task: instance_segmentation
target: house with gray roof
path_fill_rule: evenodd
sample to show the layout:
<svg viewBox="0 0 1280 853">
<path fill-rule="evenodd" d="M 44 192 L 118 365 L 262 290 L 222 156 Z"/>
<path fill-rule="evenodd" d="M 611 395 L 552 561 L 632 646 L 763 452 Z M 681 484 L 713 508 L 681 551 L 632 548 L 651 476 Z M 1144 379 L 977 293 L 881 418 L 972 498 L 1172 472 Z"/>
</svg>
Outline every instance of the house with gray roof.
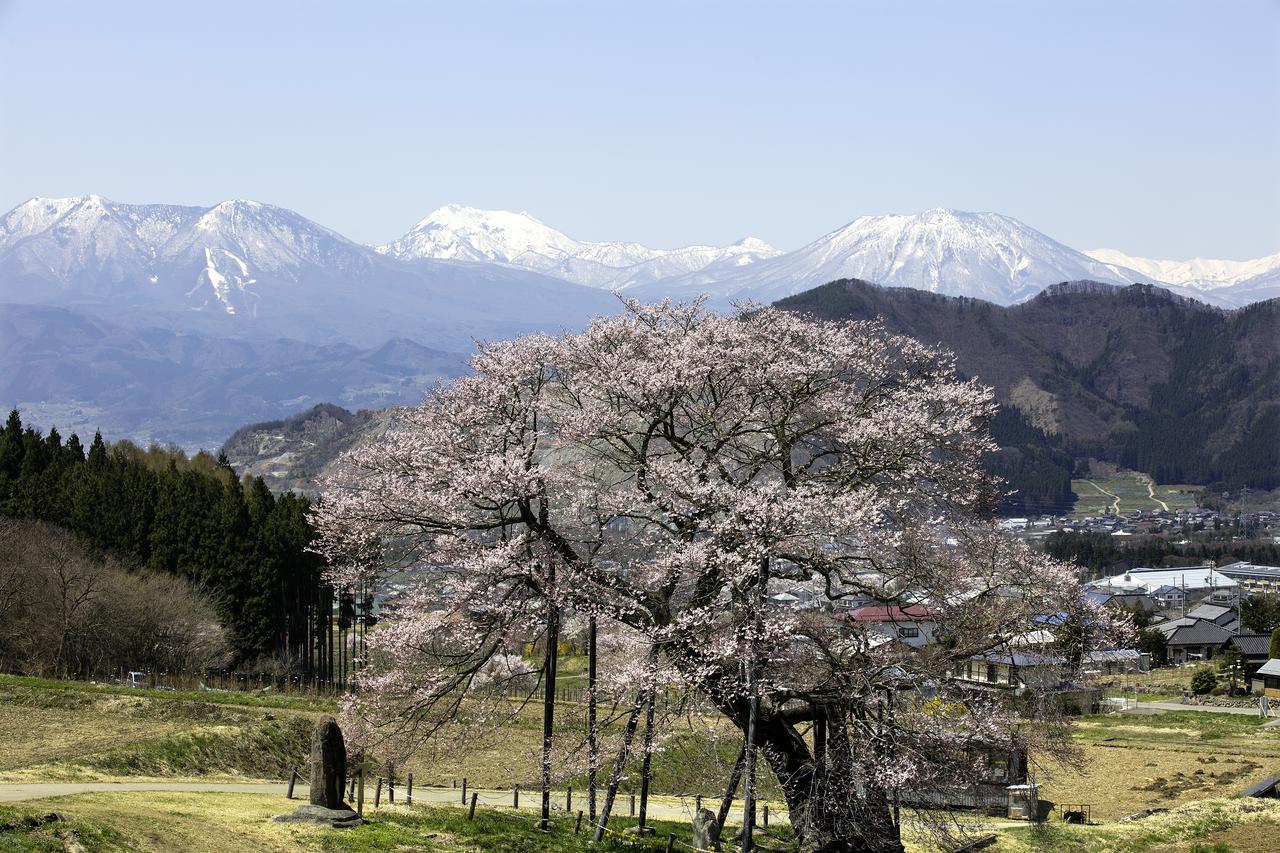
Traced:
<svg viewBox="0 0 1280 853">
<path fill-rule="evenodd" d="M 1179 624 L 1172 625 L 1168 623 L 1152 626 L 1166 635 L 1169 662 L 1177 664 L 1197 660 L 1208 660 L 1219 654 L 1233 636 L 1227 629 L 1207 620 L 1185 617 L 1168 622 Z"/>
</svg>

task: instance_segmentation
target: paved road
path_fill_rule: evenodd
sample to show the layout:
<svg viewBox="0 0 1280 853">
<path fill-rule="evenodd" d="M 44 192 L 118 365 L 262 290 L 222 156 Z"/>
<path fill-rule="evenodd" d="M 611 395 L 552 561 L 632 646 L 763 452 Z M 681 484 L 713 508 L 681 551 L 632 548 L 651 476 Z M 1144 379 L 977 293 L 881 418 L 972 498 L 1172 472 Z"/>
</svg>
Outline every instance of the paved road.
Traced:
<svg viewBox="0 0 1280 853">
<path fill-rule="evenodd" d="M 1190 711 L 1212 713 L 1219 713 L 1254 716 L 1259 716 L 1258 708 L 1225 707 L 1187 704 L 1176 702 L 1162 701 L 1158 702 L 1140 702 L 1136 705 L 1127 707 L 1123 710 L 1128 713 L 1147 713 L 1158 710 L 1167 711 Z"/>
</svg>

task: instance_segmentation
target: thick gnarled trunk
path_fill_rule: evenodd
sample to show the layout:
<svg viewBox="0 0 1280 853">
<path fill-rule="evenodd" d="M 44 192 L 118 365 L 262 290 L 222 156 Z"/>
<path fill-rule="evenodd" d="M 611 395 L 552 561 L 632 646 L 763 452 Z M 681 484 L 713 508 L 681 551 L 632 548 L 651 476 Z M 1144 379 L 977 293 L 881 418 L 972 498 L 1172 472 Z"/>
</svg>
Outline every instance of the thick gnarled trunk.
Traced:
<svg viewBox="0 0 1280 853">
<path fill-rule="evenodd" d="M 757 724 L 757 742 L 775 777 L 780 780 L 801 853 L 903 853 L 900 828 L 895 819 L 892 804 L 883 792 L 860 783 L 858 769 L 851 760 L 847 729 L 842 719 L 829 719 L 827 723 L 827 742 L 822 762 L 815 761 L 814 754 L 793 723 L 772 709 L 762 708 Z M 741 729 L 746 725 L 745 708 L 735 705 L 722 709 Z"/>
</svg>

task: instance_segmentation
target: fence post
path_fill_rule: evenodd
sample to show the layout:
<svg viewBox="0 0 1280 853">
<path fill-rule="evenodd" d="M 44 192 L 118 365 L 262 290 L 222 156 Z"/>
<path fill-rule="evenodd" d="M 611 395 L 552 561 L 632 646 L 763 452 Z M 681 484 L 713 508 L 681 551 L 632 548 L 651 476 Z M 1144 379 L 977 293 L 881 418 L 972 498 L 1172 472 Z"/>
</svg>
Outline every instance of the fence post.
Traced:
<svg viewBox="0 0 1280 853">
<path fill-rule="evenodd" d="M 394 775 L 390 775 L 387 780 L 387 784 L 389 800 L 389 804 L 394 804 Z"/>
<path fill-rule="evenodd" d="M 636 797 L 634 793 L 630 793 L 630 816 L 634 817 L 636 813 Z"/>
<path fill-rule="evenodd" d="M 462 778 L 462 785 L 461 789 L 462 803 L 466 805 L 467 799 L 467 779 L 464 775 Z"/>
<path fill-rule="evenodd" d="M 667 838 L 667 842 L 665 850 L 665 853 L 673 853 L 675 841 L 675 833 L 669 833 Z"/>
<path fill-rule="evenodd" d="M 573 790 L 571 786 L 567 788 L 566 795 L 566 801 L 565 810 L 567 813 L 572 811 L 572 800 Z"/>
<path fill-rule="evenodd" d="M 407 805 L 412 806 L 413 773 L 410 772 L 407 776 L 407 782 L 406 797 Z"/>
<path fill-rule="evenodd" d="M 519 809 L 519 803 L 520 787 L 518 784 L 513 787 L 513 808 Z"/>
<path fill-rule="evenodd" d="M 375 796 L 375 808 L 380 807 L 380 798 L 382 789 L 383 779 L 380 775 L 378 778 Z"/>
<path fill-rule="evenodd" d="M 468 812 L 468 819 L 469 821 L 474 819 L 474 814 L 476 809 L 478 794 L 473 793 L 470 800 L 470 804 Z"/>
<path fill-rule="evenodd" d="M 583 810 L 578 810 L 574 833 L 575 835 L 579 834 L 583 818 Z"/>
<path fill-rule="evenodd" d="M 363 814 L 364 790 L 364 771 L 362 766 L 357 772 L 358 775 L 357 812 L 361 817 Z"/>
<path fill-rule="evenodd" d="M 354 772 L 350 780 L 349 790 L 348 797 L 349 800 L 355 798 L 356 788 L 356 776 Z"/>
<path fill-rule="evenodd" d="M 769 824 L 769 807 L 767 803 L 762 806 L 763 827 L 768 828 Z"/>
<path fill-rule="evenodd" d="M 293 798 L 296 779 L 298 775 L 296 767 L 291 768 L 286 798 L 291 799 Z"/>
</svg>

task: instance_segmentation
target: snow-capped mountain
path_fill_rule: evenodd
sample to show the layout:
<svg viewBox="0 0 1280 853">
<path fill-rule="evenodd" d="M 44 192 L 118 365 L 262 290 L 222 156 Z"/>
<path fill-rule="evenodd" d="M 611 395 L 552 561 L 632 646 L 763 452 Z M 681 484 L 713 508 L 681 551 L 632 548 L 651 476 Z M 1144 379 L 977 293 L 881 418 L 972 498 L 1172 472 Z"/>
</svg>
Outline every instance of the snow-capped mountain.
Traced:
<svg viewBox="0 0 1280 853">
<path fill-rule="evenodd" d="M 1240 261 L 1196 258 L 1184 261 L 1150 259 L 1131 256 L 1113 249 L 1086 250 L 1085 254 L 1110 266 L 1118 272 L 1127 269 L 1146 277 L 1142 280 L 1181 286 L 1203 294 L 1202 298 L 1231 305 L 1242 305 L 1280 295 L 1280 253 L 1252 260 Z"/>
<path fill-rule="evenodd" d="M 726 247 L 696 245 L 670 250 L 653 249 L 637 243 L 578 241 L 527 214 L 448 205 L 430 213 L 399 239 L 378 249 L 382 253 L 402 260 L 443 259 L 499 263 L 528 269 L 592 287 L 623 289 L 701 270 L 713 265 L 743 266 L 781 254 L 759 238 L 750 237 Z"/>
<path fill-rule="evenodd" d="M 637 296 L 673 295 L 681 291 L 706 291 L 716 302 L 745 298 L 763 302 L 772 301 L 836 279 L 857 278 L 887 286 L 908 287 L 943 294 L 975 297 L 1005 305 L 1023 301 L 1053 282 L 1088 279 L 1111 283 L 1130 283 L 1116 269 L 1057 242 L 1013 218 L 993 213 L 975 213 L 935 208 L 918 214 L 863 216 L 797 250 L 738 270 L 705 270 L 638 289 Z"/>
<path fill-rule="evenodd" d="M 95 195 L 68 199 L 32 199 L 0 218 L 0 302 L 80 306 L 115 319 L 142 319 L 175 328 L 195 328 L 220 334 L 281 335 L 304 341 L 378 343 L 399 335 L 449 349 L 466 350 L 474 338 L 506 336 L 518 330 L 551 329 L 574 325 L 595 314 L 617 309 L 610 295 L 513 266 L 437 260 L 408 264 L 354 242 L 289 210 L 252 201 L 226 201 L 209 208 L 115 203 Z"/>
</svg>

